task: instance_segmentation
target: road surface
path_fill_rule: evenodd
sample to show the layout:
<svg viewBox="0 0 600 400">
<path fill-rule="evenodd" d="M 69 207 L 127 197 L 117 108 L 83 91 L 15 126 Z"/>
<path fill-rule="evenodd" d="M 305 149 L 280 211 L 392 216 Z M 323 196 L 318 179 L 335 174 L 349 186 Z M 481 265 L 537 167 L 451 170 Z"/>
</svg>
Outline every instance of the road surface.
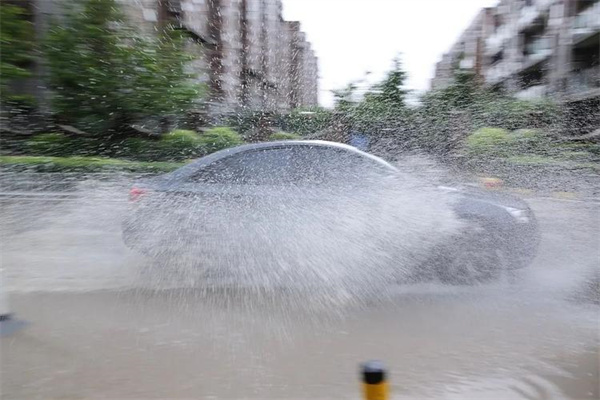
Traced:
<svg viewBox="0 0 600 400">
<path fill-rule="evenodd" d="M 600 261 L 599 208 L 597 203 L 535 198 L 529 200 L 541 223 L 542 241 L 538 258 L 513 286 L 505 282 L 477 287 L 450 287 L 437 284 L 401 285 L 389 289 L 385 299 L 369 298 L 362 302 L 323 302 L 295 292 L 258 292 L 207 284 L 200 288 L 170 283 L 147 260 L 129 251 L 121 242 L 119 224 L 126 205 L 126 183 L 88 181 L 69 189 L 21 190 L 20 198 L 3 198 L 1 211 L 2 267 L 12 310 L 31 325 L 14 336 L 1 338 L 1 390 L 3 399 L 165 399 L 211 398 L 302 399 L 360 398 L 357 366 L 362 360 L 381 359 L 389 366 L 393 398 L 506 399 L 599 399 L 599 307 L 578 294 L 584 280 Z"/>
</svg>

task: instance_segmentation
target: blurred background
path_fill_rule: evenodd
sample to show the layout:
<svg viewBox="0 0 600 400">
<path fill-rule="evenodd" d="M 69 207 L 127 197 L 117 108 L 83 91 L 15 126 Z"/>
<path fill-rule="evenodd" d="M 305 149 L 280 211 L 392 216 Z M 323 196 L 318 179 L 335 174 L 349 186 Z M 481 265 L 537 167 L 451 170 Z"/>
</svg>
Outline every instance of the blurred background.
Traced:
<svg viewBox="0 0 600 400">
<path fill-rule="evenodd" d="M 396 398 L 599 399 L 600 209 L 600 0 L 1 0 L 0 7 L 0 215 L 2 295 L 10 294 L 9 303 L 0 310 L 1 323 L 15 316 L 30 323 L 25 329 L 1 340 L 2 398 L 359 398 L 357 364 L 369 358 L 382 358 L 390 366 Z M 324 275 L 331 290 L 320 297 L 313 291 L 251 290 L 232 272 L 225 277 L 238 285 L 219 285 L 219 276 L 193 276 L 128 249 L 123 242 L 122 225 L 140 191 L 136 183 L 180 168 L 205 155 L 246 143 L 314 139 L 344 143 L 386 159 L 405 177 L 385 204 L 394 217 L 365 218 L 381 227 L 394 225 L 386 239 L 419 252 L 429 252 L 434 238 L 455 220 L 444 199 L 462 187 L 528 203 L 526 220 L 539 222 L 539 248 L 530 266 L 517 277 L 483 285 L 448 285 L 436 282 L 368 287 L 362 274 L 370 275 L 380 247 L 365 251 L 372 237 L 356 236 L 359 206 L 346 208 L 347 237 L 336 236 L 327 228 L 342 224 L 339 209 L 327 215 L 295 198 L 296 209 L 282 201 L 259 218 L 251 206 L 244 216 L 265 224 L 248 235 L 250 243 L 272 257 L 272 265 L 255 258 L 257 266 L 276 265 L 286 274 L 283 252 L 335 273 L 351 265 L 352 287 L 343 287 L 336 274 Z M 219 201 L 183 209 L 164 203 L 183 220 L 201 210 L 235 234 L 246 220 L 216 211 Z M 308 222 L 302 238 L 269 226 L 269 213 L 278 207 Z M 215 263 L 225 267 L 235 263 L 223 242 L 214 241 Z M 295 251 L 284 251 L 274 243 L 287 240 Z M 296 241 L 313 235 L 309 246 L 296 246 Z M 310 284 L 313 275 L 294 270 Z M 257 245 L 257 237 L 268 240 L 271 246 Z M 368 198 L 353 191 L 353 201 Z M 333 169 L 332 160 L 318 166 Z"/>
</svg>

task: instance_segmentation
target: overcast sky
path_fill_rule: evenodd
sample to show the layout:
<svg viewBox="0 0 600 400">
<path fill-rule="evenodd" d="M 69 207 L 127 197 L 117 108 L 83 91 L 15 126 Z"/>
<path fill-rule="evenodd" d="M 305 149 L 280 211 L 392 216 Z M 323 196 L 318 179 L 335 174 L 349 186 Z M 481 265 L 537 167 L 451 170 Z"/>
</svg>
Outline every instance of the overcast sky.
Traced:
<svg viewBox="0 0 600 400">
<path fill-rule="evenodd" d="M 498 0 L 283 0 L 283 12 L 285 20 L 299 20 L 319 59 L 319 101 L 323 106 L 333 105 L 332 89 L 344 87 L 347 83 L 364 78 L 366 72 L 371 72 L 367 79 L 373 83 L 381 79 L 389 68 L 394 55 L 400 52 L 404 66 L 408 74 L 407 88 L 420 92 L 428 89 L 430 80 L 433 75 L 435 64 L 456 40 L 481 8 L 495 5 Z"/>
</svg>

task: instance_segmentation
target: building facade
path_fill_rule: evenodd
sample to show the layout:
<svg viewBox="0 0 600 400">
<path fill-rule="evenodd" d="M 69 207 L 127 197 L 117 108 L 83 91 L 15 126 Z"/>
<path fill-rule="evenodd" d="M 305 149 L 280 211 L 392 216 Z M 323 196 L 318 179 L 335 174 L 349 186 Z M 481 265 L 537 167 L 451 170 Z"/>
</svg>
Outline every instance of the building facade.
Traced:
<svg viewBox="0 0 600 400">
<path fill-rule="evenodd" d="M 207 82 L 209 87 L 209 112 L 217 114 L 224 114 L 243 111 L 285 112 L 297 107 L 318 106 L 318 61 L 298 22 L 283 21 L 281 0 L 120 0 L 133 20 L 142 18 L 148 34 L 165 19 L 190 33 L 196 43 L 191 50 L 198 60 L 193 66 L 200 81 Z M 297 48 L 304 50 L 298 54 Z M 290 25 L 295 27 L 292 33 Z"/>
<path fill-rule="evenodd" d="M 456 68 L 473 70 L 478 77 L 482 76 L 484 65 L 483 49 L 485 44 L 484 39 L 489 35 L 490 23 L 492 16 L 492 11 L 489 7 L 480 11 L 465 31 L 461 35 L 458 40 L 436 65 L 435 75 L 431 83 L 432 89 L 440 89 L 446 87 L 452 82 L 454 73 Z"/>
<path fill-rule="evenodd" d="M 187 51 L 195 57 L 189 66 L 189 71 L 199 83 L 205 83 L 208 89 L 208 100 L 199 105 L 210 115 L 217 116 L 246 111 L 285 112 L 297 107 L 318 106 L 318 72 L 317 59 L 298 22 L 283 21 L 281 0 L 117 0 L 130 24 L 146 35 L 155 35 L 161 25 L 171 24 L 189 34 Z M 28 0 L 28 7 L 32 8 L 38 35 L 42 37 L 49 19 L 61 13 L 60 0 Z M 45 97 L 43 82 L 43 67 L 37 74 L 38 99 Z M 292 32 L 289 26 L 295 26 Z"/>
<path fill-rule="evenodd" d="M 451 83 L 454 70 L 458 68 L 473 71 L 482 82 L 493 88 L 511 94 L 520 99 L 535 99 L 547 97 L 570 104 L 580 102 L 587 111 L 600 113 L 598 102 L 600 95 L 600 0 L 501 0 L 496 7 L 483 9 L 457 42 L 436 66 L 435 76 L 432 81 L 432 89 L 440 89 Z"/>
</svg>

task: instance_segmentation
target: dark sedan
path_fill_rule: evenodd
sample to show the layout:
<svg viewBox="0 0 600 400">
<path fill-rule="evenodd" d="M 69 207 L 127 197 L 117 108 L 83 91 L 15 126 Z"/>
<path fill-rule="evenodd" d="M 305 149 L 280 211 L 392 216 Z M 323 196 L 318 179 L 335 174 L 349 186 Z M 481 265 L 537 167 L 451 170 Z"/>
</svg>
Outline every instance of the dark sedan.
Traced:
<svg viewBox="0 0 600 400">
<path fill-rule="evenodd" d="M 292 218 L 320 220 L 320 215 L 298 217 L 298 212 L 286 212 L 292 203 L 304 210 L 319 209 L 339 210 L 352 204 L 352 219 L 375 220 L 380 213 L 379 187 L 392 185 L 401 173 L 392 165 L 382 159 L 343 144 L 320 141 L 285 141 L 245 145 L 213 153 L 168 174 L 136 184 L 129 194 L 133 209 L 124 224 L 124 240 L 128 246 L 149 255 L 173 257 L 189 251 L 240 245 L 241 239 L 230 240 L 233 236 L 246 232 L 252 221 L 269 221 L 268 229 L 277 236 L 292 235 L 290 225 L 277 225 L 275 215 L 283 215 L 286 222 Z M 452 212 L 461 223 L 455 233 L 428 250 L 428 256 L 419 260 L 415 270 L 446 282 L 467 284 L 488 281 L 506 271 L 512 271 L 527 266 L 535 255 L 538 243 L 537 223 L 532 212 L 525 202 L 513 196 L 474 188 L 438 187 L 431 192 L 449 198 Z M 250 235 L 255 242 L 265 236 L 255 228 Z M 264 249 L 275 245 L 275 241 L 271 239 L 260 244 Z M 324 226 L 348 223 L 334 218 Z M 221 209 L 227 209 L 218 219 L 213 216 Z M 216 234 L 227 226 L 227 235 Z M 302 238 L 302 230 L 292 233 Z M 306 227 L 305 235 L 309 235 L 311 229 Z M 339 199 L 353 199 L 344 202 Z"/>
</svg>

